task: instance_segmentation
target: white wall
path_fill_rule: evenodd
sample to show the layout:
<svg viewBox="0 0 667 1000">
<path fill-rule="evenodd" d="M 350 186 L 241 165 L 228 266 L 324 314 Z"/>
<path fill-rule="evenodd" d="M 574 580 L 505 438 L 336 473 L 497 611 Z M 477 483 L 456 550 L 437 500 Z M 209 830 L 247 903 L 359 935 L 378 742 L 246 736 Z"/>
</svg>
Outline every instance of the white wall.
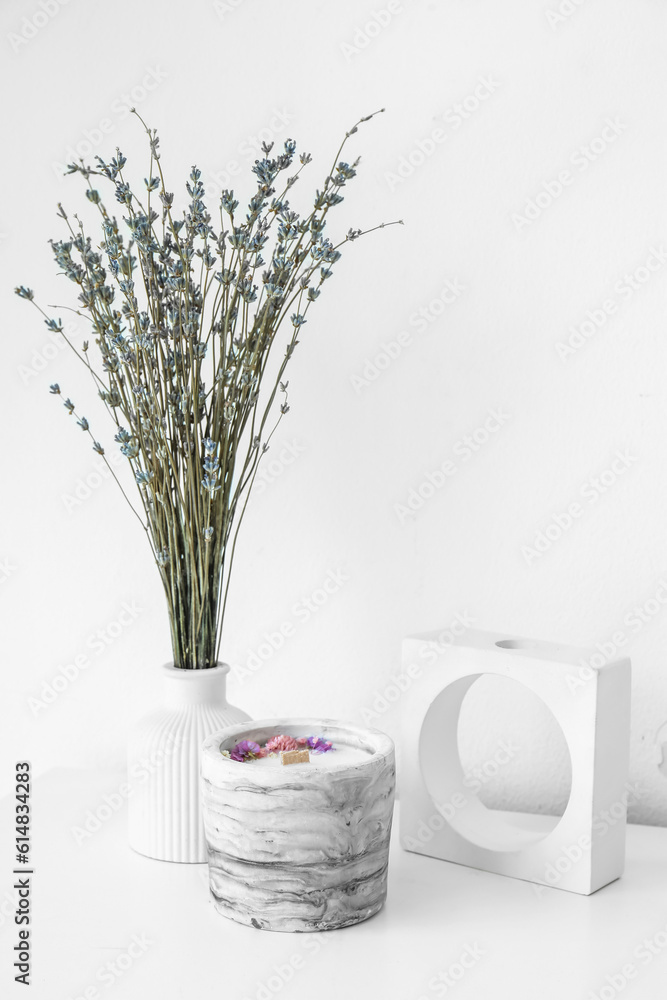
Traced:
<svg viewBox="0 0 667 1000">
<path fill-rule="evenodd" d="M 394 734 L 401 704 L 384 713 L 377 701 L 400 669 L 400 642 L 406 633 L 445 626 L 460 614 L 480 627 L 592 646 L 622 631 L 634 665 L 631 816 L 638 821 L 667 824 L 667 768 L 660 773 L 656 734 L 667 718 L 667 541 L 666 134 L 664 126 L 666 7 L 650 0 L 563 0 L 561 21 L 552 16 L 560 0 L 396 3 L 385 27 L 358 33 L 387 3 L 237 0 L 233 2 L 47 3 L 5 1 L 1 11 L 4 148 L 0 220 L 3 296 L 4 515 L 0 535 L 3 652 L 1 748 L 12 756 L 32 756 L 36 767 L 122 763 L 128 714 L 154 702 L 156 667 L 170 656 L 159 580 L 136 526 L 109 481 L 69 510 L 63 499 L 94 471 L 95 456 L 47 387 L 55 380 L 80 404 L 102 440 L 111 440 L 74 358 L 51 347 L 38 315 L 12 295 L 9 285 L 30 284 L 45 302 L 69 300 L 70 286 L 55 276 L 46 239 L 59 234 L 56 202 L 75 211 L 83 191 L 78 178 L 60 178 L 57 168 L 81 142 L 108 156 L 118 143 L 141 179 L 147 169 L 142 133 L 126 109 L 132 102 L 161 134 L 164 165 L 177 191 L 195 160 L 210 191 L 232 160 L 243 168 L 242 193 L 250 192 L 251 136 L 272 127 L 278 143 L 291 135 L 315 156 L 302 196 L 322 178 L 340 136 L 359 116 L 386 105 L 387 112 L 360 130 L 351 151 L 363 154 L 362 169 L 338 215 L 340 230 L 400 217 L 407 222 L 352 245 L 308 325 L 291 371 L 292 407 L 272 454 L 287 460 L 253 504 L 241 548 L 223 653 L 238 666 L 286 621 L 295 623 L 295 635 L 248 678 L 232 677 L 230 698 L 255 715 L 323 713 L 360 721 L 364 715 Z M 526 694 L 485 686 L 465 707 L 461 752 L 469 765 L 492 758 L 498 739 L 510 733 L 523 749 L 486 789 L 489 802 L 549 811 L 562 809 L 569 777 L 559 734 Z M 448 459 L 457 470 L 414 514 L 403 516 L 410 493 Z M 575 502 L 581 515 L 541 555 L 530 556 L 535 537 Z M 29 707 L 78 654 L 87 664 L 48 707 Z M 557 351 L 591 310 L 605 322 L 566 359 Z M 345 578 L 317 613 L 307 616 L 301 603 L 337 572 Z M 125 601 L 141 609 L 109 646 L 94 636 L 116 620 Z M 481 428 L 491 410 L 502 412 L 501 425 L 473 455 L 462 442 Z M 603 495 L 590 483 L 611 467 L 618 451 L 629 457 Z M 519 219 L 541 191 L 532 222 Z M 655 271 L 640 270 L 654 252 Z"/>
</svg>

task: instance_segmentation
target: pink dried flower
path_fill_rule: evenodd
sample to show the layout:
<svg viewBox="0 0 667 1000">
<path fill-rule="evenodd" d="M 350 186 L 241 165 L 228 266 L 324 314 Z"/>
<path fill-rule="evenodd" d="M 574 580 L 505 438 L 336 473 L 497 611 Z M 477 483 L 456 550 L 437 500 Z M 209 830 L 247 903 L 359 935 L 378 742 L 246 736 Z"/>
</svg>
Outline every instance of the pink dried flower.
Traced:
<svg viewBox="0 0 667 1000">
<path fill-rule="evenodd" d="M 298 749 L 299 741 L 290 736 L 285 735 L 277 735 L 268 740 L 265 748 L 268 753 L 277 753 L 281 751 L 286 751 Z"/>
</svg>

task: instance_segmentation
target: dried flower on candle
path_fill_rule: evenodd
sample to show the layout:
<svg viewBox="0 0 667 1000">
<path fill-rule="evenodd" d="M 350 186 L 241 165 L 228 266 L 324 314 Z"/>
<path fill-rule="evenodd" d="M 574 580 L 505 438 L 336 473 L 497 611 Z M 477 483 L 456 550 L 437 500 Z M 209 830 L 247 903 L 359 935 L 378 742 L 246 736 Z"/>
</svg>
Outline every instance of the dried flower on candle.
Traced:
<svg viewBox="0 0 667 1000">
<path fill-rule="evenodd" d="M 266 750 L 270 753 L 278 753 L 282 751 L 287 751 L 299 749 L 299 742 L 293 737 L 285 735 L 278 735 L 271 738 L 266 744 Z"/>
<path fill-rule="evenodd" d="M 233 760 L 241 762 L 258 758 L 265 756 L 265 751 L 256 742 L 244 740 L 237 744 L 228 752 L 223 752 L 224 755 L 228 755 Z"/>
<path fill-rule="evenodd" d="M 270 738 L 263 747 L 253 741 L 244 740 L 235 745 L 231 750 L 221 750 L 222 755 L 230 759 L 242 762 L 270 756 L 275 757 L 284 753 L 292 753 L 296 751 L 310 751 L 318 754 L 334 750 L 332 743 L 319 736 L 296 737 L 280 734 Z"/>
<path fill-rule="evenodd" d="M 326 741 L 321 737 L 316 737 L 308 737 L 306 742 L 311 751 L 317 753 L 321 753 L 329 751 L 333 749 L 331 742 Z"/>
</svg>

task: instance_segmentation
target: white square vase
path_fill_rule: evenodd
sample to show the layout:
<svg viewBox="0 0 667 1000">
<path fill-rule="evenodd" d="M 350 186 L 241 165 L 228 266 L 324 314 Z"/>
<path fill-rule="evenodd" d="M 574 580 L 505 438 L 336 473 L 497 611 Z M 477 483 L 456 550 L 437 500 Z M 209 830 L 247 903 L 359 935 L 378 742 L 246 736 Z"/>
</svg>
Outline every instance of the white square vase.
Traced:
<svg viewBox="0 0 667 1000">
<path fill-rule="evenodd" d="M 493 633 L 469 631 L 445 646 L 437 632 L 407 637 L 403 644 L 404 672 L 415 678 L 405 697 L 403 750 L 400 760 L 400 840 L 407 850 L 493 872 L 588 895 L 622 875 L 624 864 L 630 717 L 630 661 L 626 658 L 603 664 L 599 652 Z M 549 832 L 513 821 L 507 815 L 486 808 L 465 780 L 458 752 L 457 727 L 462 700 L 475 680 L 482 674 L 495 674 L 518 681 L 539 697 L 553 713 L 567 741 L 572 767 L 571 793 L 564 813 Z"/>
</svg>

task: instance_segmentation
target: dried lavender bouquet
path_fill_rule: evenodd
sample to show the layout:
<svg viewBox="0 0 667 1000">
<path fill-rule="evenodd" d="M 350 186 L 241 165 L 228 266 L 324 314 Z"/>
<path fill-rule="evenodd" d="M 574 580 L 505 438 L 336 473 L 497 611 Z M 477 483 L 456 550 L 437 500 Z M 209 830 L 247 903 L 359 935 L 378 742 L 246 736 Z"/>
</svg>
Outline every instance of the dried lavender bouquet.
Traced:
<svg viewBox="0 0 667 1000">
<path fill-rule="evenodd" d="M 148 133 L 151 166 L 140 197 L 124 177 L 125 158 L 118 149 L 109 164 L 97 156 L 95 170 L 81 162 L 68 165 L 68 172 L 83 176 L 87 198 L 100 212 L 102 241 L 95 249 L 79 218 L 57 209 L 69 232 L 66 240 L 50 241 L 59 270 L 79 287 L 77 314 L 90 322 L 100 358 L 93 364 L 88 340 L 77 346 L 64 333 L 61 319 L 53 319 L 35 302 L 33 290 L 20 286 L 15 292 L 37 306 L 50 330 L 59 332 L 86 367 L 115 426 L 115 440 L 132 468 L 141 502 L 135 507 L 105 456 L 104 460 L 145 532 L 160 573 L 168 605 L 174 666 L 200 670 L 217 664 L 236 540 L 259 465 L 280 420 L 289 410 L 285 371 L 297 345 L 311 304 L 317 300 L 345 244 L 386 224 L 364 231 L 352 229 L 335 244 L 324 235 L 329 211 L 343 200 L 342 190 L 355 173 L 359 160 L 350 165 L 338 157 L 365 117 L 347 132 L 308 216 L 293 211 L 286 196 L 312 157 L 302 152 L 295 174 L 282 177 L 295 161 L 296 142 L 287 139 L 282 152 L 271 159 L 272 144 L 261 147 L 265 157 L 252 166 L 258 182 L 243 219 L 232 191 L 222 191 L 217 228 L 206 208 L 200 170 L 193 166 L 186 188 L 190 201 L 180 219 L 175 218 L 174 194 L 168 191 L 161 164 L 158 135 L 137 116 Z M 122 212 L 126 233 L 106 207 L 92 177 L 108 181 Z M 103 457 L 106 452 L 69 398 L 63 403 Z M 283 342 L 284 354 L 270 360 L 276 340 Z M 50 391 L 61 395 L 58 383 Z"/>
</svg>

